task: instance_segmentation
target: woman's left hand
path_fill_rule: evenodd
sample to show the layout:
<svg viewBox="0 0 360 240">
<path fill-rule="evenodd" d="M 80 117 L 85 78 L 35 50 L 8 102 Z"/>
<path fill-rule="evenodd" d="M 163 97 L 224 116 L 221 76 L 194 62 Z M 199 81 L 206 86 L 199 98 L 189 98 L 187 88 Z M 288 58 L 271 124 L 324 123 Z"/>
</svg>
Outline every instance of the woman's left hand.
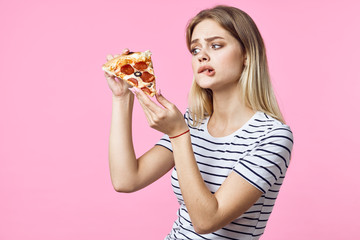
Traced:
<svg viewBox="0 0 360 240">
<path fill-rule="evenodd" d="M 158 91 L 155 96 L 157 100 L 164 108 L 160 107 L 149 98 L 144 92 L 137 88 L 134 87 L 130 89 L 134 93 L 142 107 L 145 113 L 149 126 L 157 130 L 170 136 L 174 136 L 186 131 L 188 127 L 184 119 L 183 115 L 174 104 L 170 102 Z"/>
</svg>

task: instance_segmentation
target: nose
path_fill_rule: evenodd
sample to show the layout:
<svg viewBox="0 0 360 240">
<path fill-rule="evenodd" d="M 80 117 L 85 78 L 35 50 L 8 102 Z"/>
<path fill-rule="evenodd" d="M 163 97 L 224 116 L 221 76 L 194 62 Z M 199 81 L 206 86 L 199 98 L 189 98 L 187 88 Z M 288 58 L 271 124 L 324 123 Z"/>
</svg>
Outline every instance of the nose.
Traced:
<svg viewBox="0 0 360 240">
<path fill-rule="evenodd" d="M 210 59 L 209 55 L 205 52 L 207 51 L 202 50 L 198 55 L 198 61 L 201 62 L 209 61 Z"/>
</svg>

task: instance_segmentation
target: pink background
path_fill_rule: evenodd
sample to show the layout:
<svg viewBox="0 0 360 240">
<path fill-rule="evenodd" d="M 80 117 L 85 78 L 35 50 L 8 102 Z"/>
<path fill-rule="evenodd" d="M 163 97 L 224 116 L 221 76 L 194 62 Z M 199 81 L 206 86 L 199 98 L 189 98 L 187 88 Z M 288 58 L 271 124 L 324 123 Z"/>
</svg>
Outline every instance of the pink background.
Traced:
<svg viewBox="0 0 360 240">
<path fill-rule="evenodd" d="M 108 144 L 112 98 L 101 68 L 107 54 L 120 52 L 124 47 L 140 51 L 151 49 L 159 87 L 165 95 L 184 112 L 187 104 L 186 98 L 192 79 L 190 56 L 187 51 L 184 37 L 186 22 L 200 10 L 221 3 L 236 6 L 246 11 L 256 22 L 265 40 L 274 87 L 283 112 L 294 133 L 295 143 L 290 168 L 262 240 L 339 239 L 355 239 L 360 227 L 359 214 L 359 133 L 359 106 L 360 4 L 349 0 L 329 1 L 249 1 L 148 1 L 144 0 L 130 1 L 69 1 L 10 0 L 0 2 L 0 240 L 41 239 L 162 239 L 169 231 L 176 216 L 177 202 L 170 186 L 169 174 L 144 190 L 131 194 L 116 193 L 111 186 L 108 167 Z M 149 128 L 139 104 L 135 104 L 134 116 L 137 127 L 134 131 L 135 150 L 139 155 L 154 145 L 162 134 Z"/>
</svg>

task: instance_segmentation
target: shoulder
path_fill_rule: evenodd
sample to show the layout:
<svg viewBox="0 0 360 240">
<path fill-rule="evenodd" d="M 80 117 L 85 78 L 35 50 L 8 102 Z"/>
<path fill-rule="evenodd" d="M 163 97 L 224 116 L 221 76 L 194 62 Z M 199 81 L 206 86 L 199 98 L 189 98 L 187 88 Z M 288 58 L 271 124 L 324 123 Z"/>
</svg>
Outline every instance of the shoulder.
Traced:
<svg viewBox="0 0 360 240">
<path fill-rule="evenodd" d="M 264 133 L 261 137 L 261 141 L 270 140 L 282 139 L 290 142 L 293 143 L 293 133 L 289 125 L 285 124 L 274 118 L 263 112 L 258 111 L 256 117 L 254 120 L 254 124 L 264 129 Z"/>
</svg>

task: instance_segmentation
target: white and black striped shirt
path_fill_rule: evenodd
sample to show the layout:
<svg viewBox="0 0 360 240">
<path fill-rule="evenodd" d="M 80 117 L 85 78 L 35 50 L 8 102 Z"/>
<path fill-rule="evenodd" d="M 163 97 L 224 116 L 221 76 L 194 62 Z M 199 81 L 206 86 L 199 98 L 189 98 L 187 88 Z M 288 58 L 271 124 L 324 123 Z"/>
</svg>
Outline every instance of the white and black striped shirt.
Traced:
<svg viewBox="0 0 360 240">
<path fill-rule="evenodd" d="M 280 188 L 284 179 L 289 164 L 291 152 L 293 144 L 293 134 L 288 126 L 260 111 L 256 112 L 252 118 L 238 130 L 229 136 L 216 138 L 210 135 L 207 130 L 208 118 L 204 120 L 199 128 L 193 128 L 190 124 L 192 120 L 188 111 L 184 115 L 186 121 L 190 129 L 192 146 L 199 169 L 203 179 L 210 192 L 215 193 L 229 174 L 233 171 L 237 173 L 258 189 L 264 193 L 253 206 L 248 209 L 245 213 L 229 224 L 213 233 L 200 235 L 195 232 L 182 196 L 177 177 L 176 166 L 173 170 L 171 177 L 171 181 L 172 187 L 180 205 L 179 209 L 177 213 L 178 217 L 174 223 L 171 231 L 165 240 L 182 239 L 231 239 L 252 240 L 259 239 L 264 232 L 268 220 L 271 213 Z M 162 146 L 172 151 L 171 143 L 167 135 L 165 134 L 157 144 Z"/>
</svg>

